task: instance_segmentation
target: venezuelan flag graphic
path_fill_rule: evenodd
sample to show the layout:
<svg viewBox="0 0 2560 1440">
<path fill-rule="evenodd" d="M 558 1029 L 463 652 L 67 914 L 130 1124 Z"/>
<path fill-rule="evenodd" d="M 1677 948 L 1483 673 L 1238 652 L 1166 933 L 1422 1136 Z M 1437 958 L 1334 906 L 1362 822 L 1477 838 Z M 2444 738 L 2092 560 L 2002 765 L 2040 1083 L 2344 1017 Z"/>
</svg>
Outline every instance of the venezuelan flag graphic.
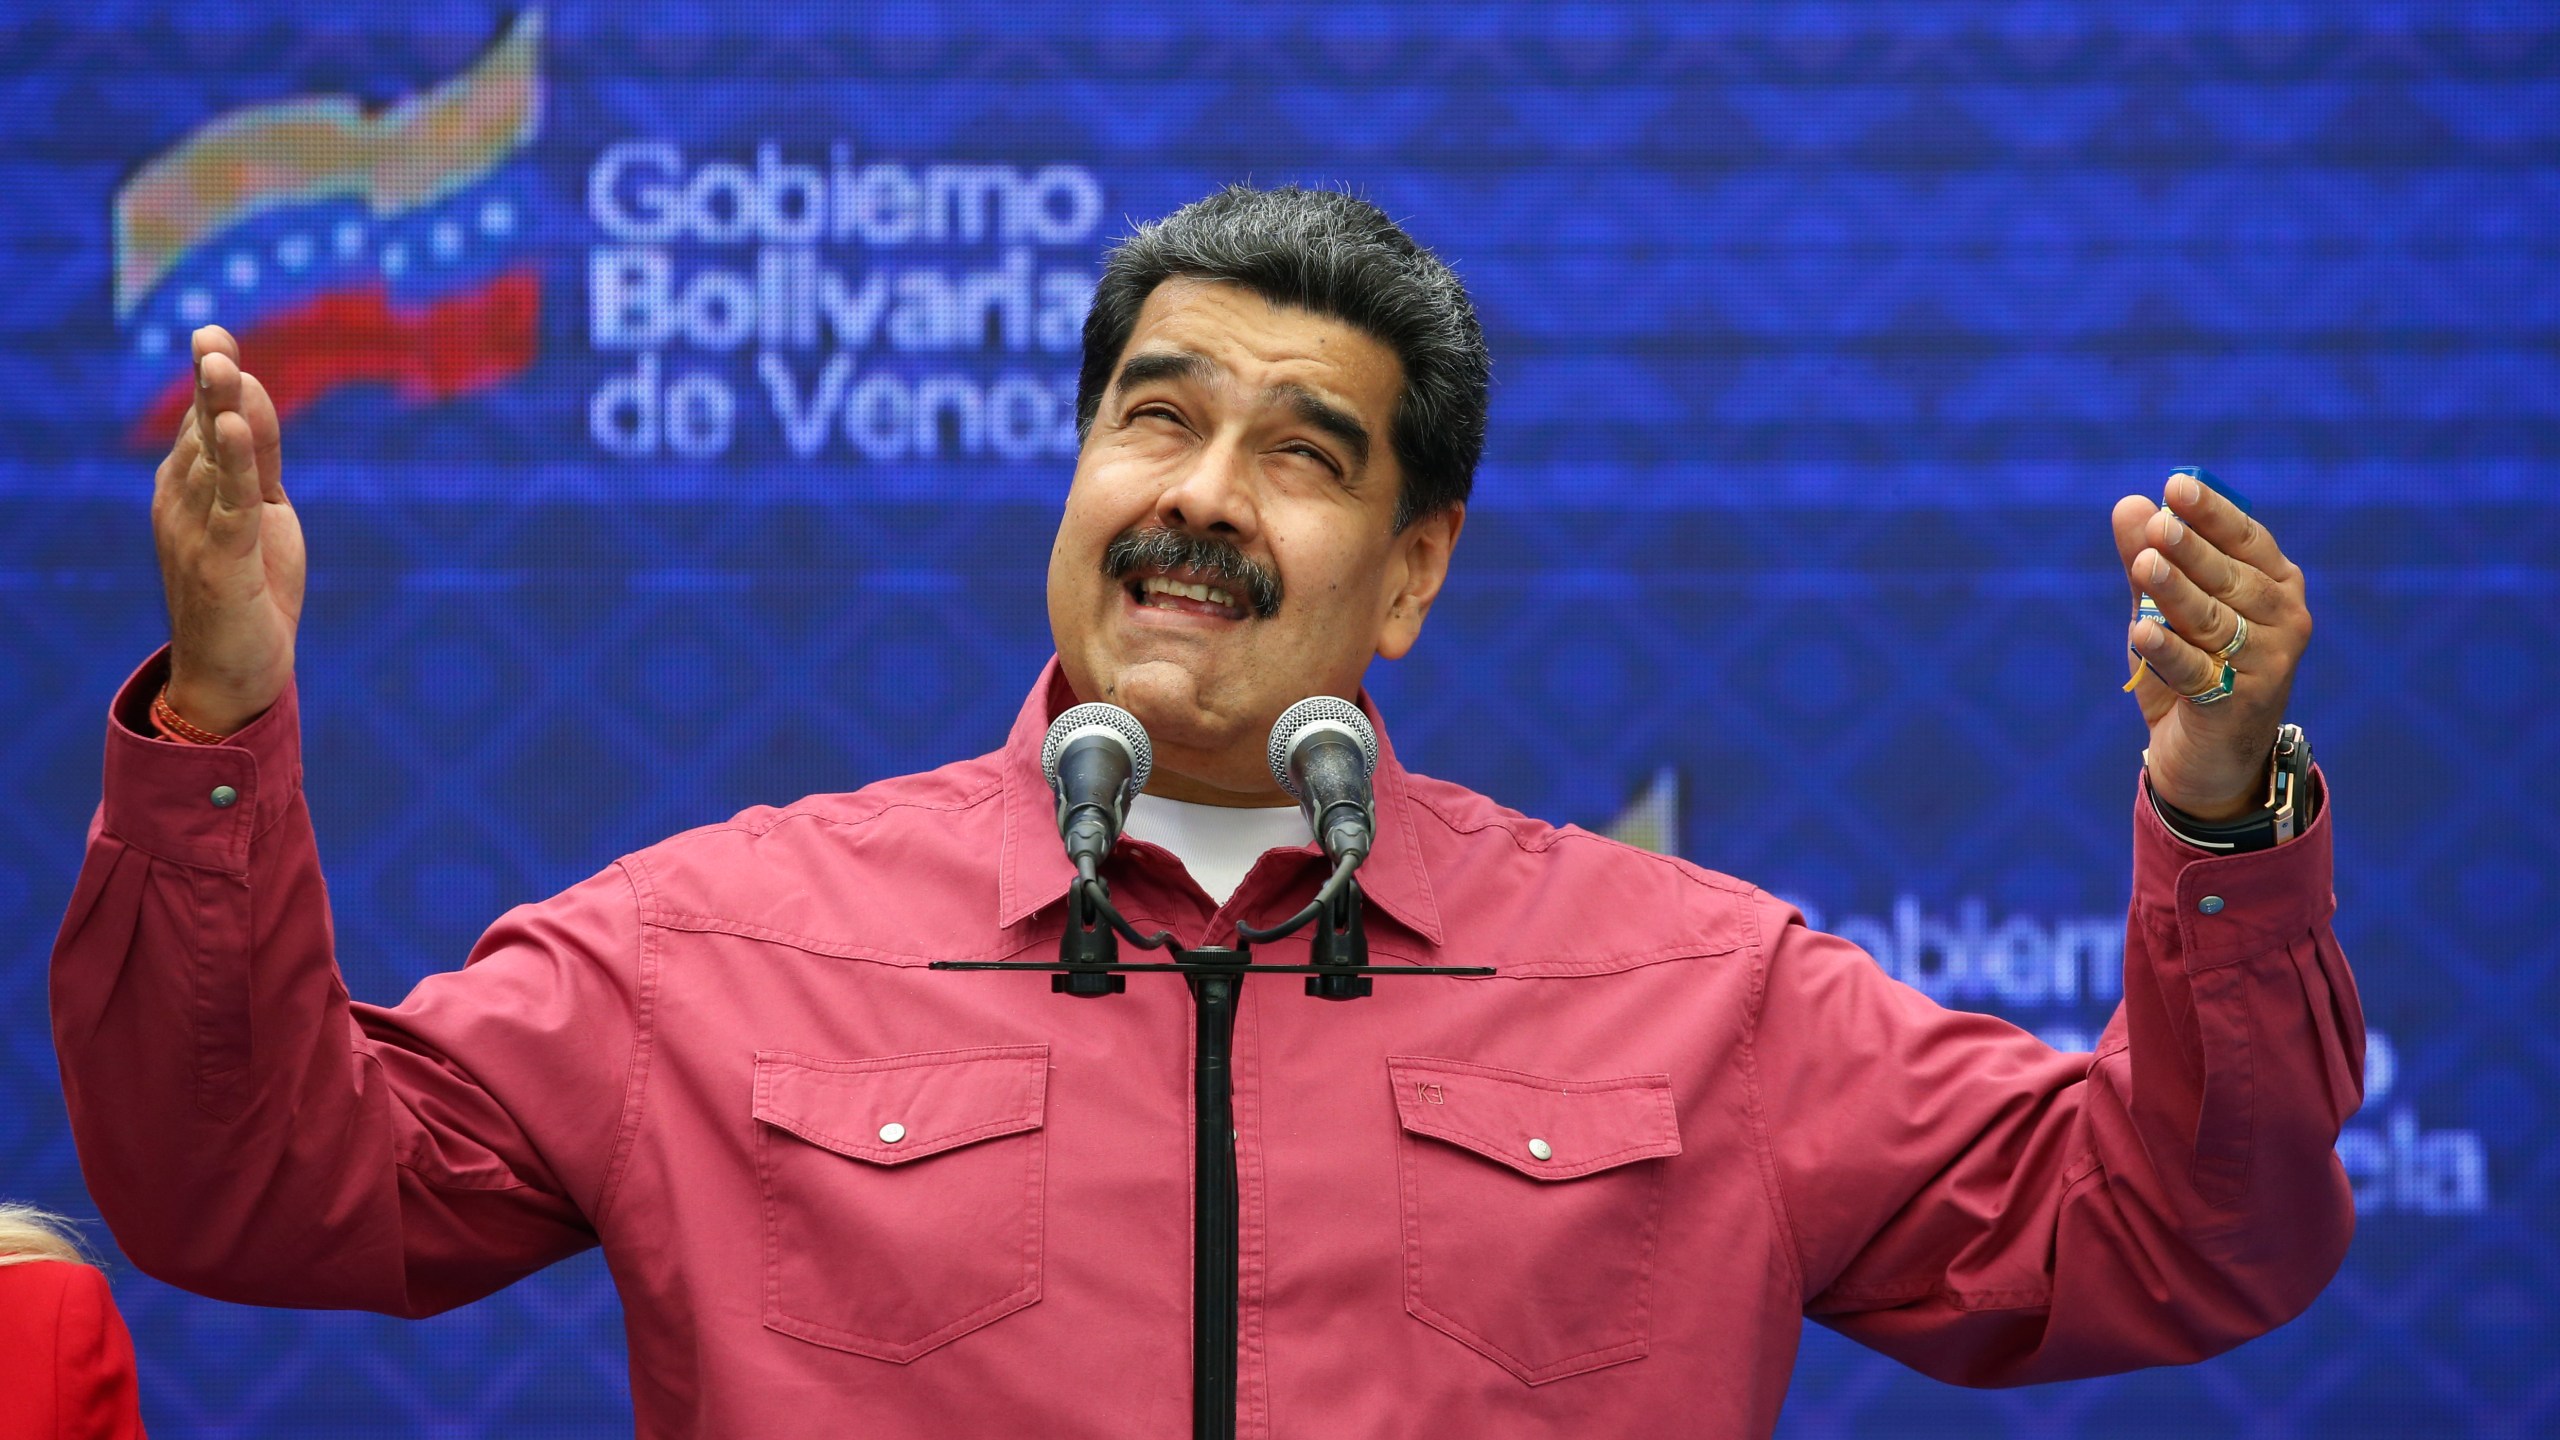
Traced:
<svg viewBox="0 0 2560 1440">
<path fill-rule="evenodd" d="M 219 116 L 144 163 L 114 196 L 114 307 L 137 372 L 133 444 L 147 450 L 165 445 L 189 399 L 188 333 L 208 321 L 230 327 L 282 413 L 290 414 L 339 387 L 364 383 L 387 385 L 404 404 L 432 403 L 498 383 L 531 365 L 539 335 L 540 274 L 522 252 L 529 218 L 515 161 L 537 136 L 543 108 L 540 12 L 526 11 L 463 74 L 373 112 L 346 96 L 311 96 L 263 104 Z"/>
</svg>

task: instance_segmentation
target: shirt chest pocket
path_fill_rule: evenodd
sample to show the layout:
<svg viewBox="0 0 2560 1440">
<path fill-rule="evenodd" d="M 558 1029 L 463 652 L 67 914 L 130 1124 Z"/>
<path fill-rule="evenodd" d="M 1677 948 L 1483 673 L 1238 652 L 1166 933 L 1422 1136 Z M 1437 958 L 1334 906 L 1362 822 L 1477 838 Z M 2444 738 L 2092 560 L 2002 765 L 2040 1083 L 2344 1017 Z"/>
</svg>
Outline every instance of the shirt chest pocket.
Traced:
<svg viewBox="0 0 2560 1440">
<path fill-rule="evenodd" d="M 773 1330 L 829 1347 L 902 1364 L 1040 1300 L 1046 1151 L 1043 1127 L 1049 1047 L 1027 1044 L 839 1062 L 774 1051 L 757 1053 L 753 1111 L 765 1241 L 764 1324 Z"/>
<path fill-rule="evenodd" d="M 1396 1056 L 1387 1062 L 1400 1122 L 1399 1171 L 1406 1308 L 1410 1313 L 1534 1385 L 1643 1357 L 1650 1349 L 1651 1293 L 1669 1158 L 1682 1150 L 1668 1075 L 1566 1081 L 1444 1059 Z"/>
</svg>

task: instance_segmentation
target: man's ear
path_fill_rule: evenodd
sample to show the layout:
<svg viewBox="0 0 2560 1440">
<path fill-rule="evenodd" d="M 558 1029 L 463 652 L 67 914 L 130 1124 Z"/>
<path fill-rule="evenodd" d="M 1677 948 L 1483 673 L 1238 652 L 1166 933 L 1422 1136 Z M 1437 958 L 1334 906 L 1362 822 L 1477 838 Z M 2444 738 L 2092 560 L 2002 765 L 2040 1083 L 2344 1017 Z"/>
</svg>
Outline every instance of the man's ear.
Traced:
<svg viewBox="0 0 2560 1440">
<path fill-rule="evenodd" d="M 1465 506 L 1460 502 L 1415 519 L 1393 541 L 1389 564 L 1394 586 L 1387 598 L 1388 604 L 1375 653 L 1389 661 L 1401 659 L 1417 641 L 1426 616 L 1446 580 L 1454 549 L 1465 522 Z"/>
</svg>

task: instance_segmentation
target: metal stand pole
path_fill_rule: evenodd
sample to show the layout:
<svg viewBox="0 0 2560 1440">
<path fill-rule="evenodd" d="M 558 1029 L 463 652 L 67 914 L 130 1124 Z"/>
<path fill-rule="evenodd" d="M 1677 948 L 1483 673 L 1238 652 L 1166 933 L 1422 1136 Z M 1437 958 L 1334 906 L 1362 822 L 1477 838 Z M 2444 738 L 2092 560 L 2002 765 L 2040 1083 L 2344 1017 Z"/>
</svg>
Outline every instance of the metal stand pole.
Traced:
<svg viewBox="0 0 2560 1440">
<path fill-rule="evenodd" d="M 1239 1214 L 1230 1062 L 1241 976 L 1199 975 L 1190 979 L 1197 1015 L 1195 1094 L 1194 1436 L 1202 1440 L 1233 1440 L 1237 1423 L 1239 1280 Z"/>
<path fill-rule="evenodd" d="M 1127 973 L 1182 973 L 1194 999 L 1196 1012 L 1194 1233 L 1193 1434 L 1201 1440 L 1232 1440 L 1237 1432 L 1240 1226 L 1231 1058 L 1240 986 L 1247 971 L 1305 976 L 1308 995 L 1337 1001 L 1366 997 L 1376 976 L 1480 977 L 1495 974 L 1491 967 L 1400 965 L 1377 971 L 1368 966 L 1360 892 L 1348 874 L 1356 855 L 1335 875 L 1340 890 L 1324 893 L 1298 916 L 1269 931 L 1240 926 L 1237 946 L 1184 948 L 1167 932 L 1142 936 L 1121 919 L 1090 872 L 1073 891 L 1058 962 L 990 961 L 932 961 L 932 970 L 1048 971 L 1053 991 L 1086 998 L 1124 993 Z M 1291 934 L 1313 923 L 1310 964 L 1254 964 L 1249 946 Z M 1118 935 L 1147 950 L 1166 949 L 1174 962 L 1121 963 L 1117 958 Z"/>
</svg>

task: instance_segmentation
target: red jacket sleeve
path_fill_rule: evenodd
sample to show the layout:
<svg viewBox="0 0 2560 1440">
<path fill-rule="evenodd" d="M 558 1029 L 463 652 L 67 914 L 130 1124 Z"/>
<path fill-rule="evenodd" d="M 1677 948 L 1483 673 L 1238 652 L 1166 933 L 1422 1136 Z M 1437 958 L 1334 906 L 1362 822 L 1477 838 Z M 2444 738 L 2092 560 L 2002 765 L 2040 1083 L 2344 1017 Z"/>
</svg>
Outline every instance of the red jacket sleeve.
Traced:
<svg viewBox="0 0 2560 1440">
<path fill-rule="evenodd" d="M 87 1264 L 35 1260 L 0 1267 L 0 1353 L 10 1357 L 0 1369 L 0 1440 L 144 1440 L 131 1340 L 102 1273 Z"/>
<path fill-rule="evenodd" d="M 53 1024 L 69 1113 L 85 1179 L 102 1216 L 136 1266 L 168 1282 L 231 1301 L 428 1314 L 459 1305 L 593 1243 L 592 1219 L 610 1191 L 638 1022 L 641 941 L 636 896 L 618 868 L 498 921 L 461 971 L 428 977 L 397 1010 L 351 1002 L 336 969 L 331 914 L 300 780 L 298 718 L 293 694 L 222 745 L 194 746 L 152 738 L 135 727 L 166 662 L 157 656 L 128 682 L 109 728 L 103 800 L 53 960 Z"/>
<path fill-rule="evenodd" d="M 2341 1264 L 2353 1226 L 2352 1195 L 2332 1146 L 2361 1098 L 2362 1019 L 2352 979 L 2331 930 L 2331 833 L 2326 812 L 2304 836 L 2266 851 L 2216 858 L 2178 842 L 2137 798 L 2133 899 L 2126 926 L 2124 997 L 2093 1055 L 2061 1054 L 1997 1018 L 1945 1010 L 1884 973 L 1853 944 L 1808 930 L 1791 910 L 1769 901 L 1755 1063 L 1783 1206 L 1793 1231 L 1810 1316 L 1933 1377 L 1974 1386 L 2022 1384 L 2199 1360 L 2274 1328 L 2306 1308 Z"/>
</svg>

